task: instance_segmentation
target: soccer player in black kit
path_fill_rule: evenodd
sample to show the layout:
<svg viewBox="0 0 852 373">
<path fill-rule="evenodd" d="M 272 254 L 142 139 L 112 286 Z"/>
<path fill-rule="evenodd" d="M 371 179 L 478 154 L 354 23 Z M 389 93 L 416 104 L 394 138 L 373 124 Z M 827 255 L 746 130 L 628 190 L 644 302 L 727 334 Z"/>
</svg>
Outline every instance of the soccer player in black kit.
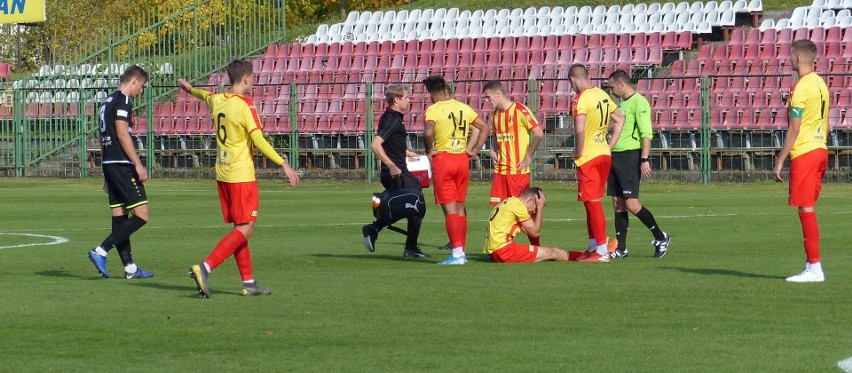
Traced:
<svg viewBox="0 0 852 373">
<path fill-rule="evenodd" d="M 98 272 L 104 277 L 111 277 L 106 267 L 108 251 L 115 247 L 124 266 L 125 279 L 153 278 L 153 273 L 145 271 L 137 266 L 132 259 L 130 237 L 136 231 L 146 224 L 149 218 L 148 201 L 143 183 L 148 179 L 147 171 L 137 154 L 131 136 L 133 123 L 131 99 L 141 94 L 148 79 L 148 73 L 139 66 L 133 65 L 126 69 L 121 77 L 118 89 L 107 98 L 99 109 L 99 117 L 103 159 L 102 165 L 105 182 L 104 186 L 112 213 L 112 230 L 109 236 L 99 245 L 87 253 Z"/>
<path fill-rule="evenodd" d="M 408 170 L 406 164 L 406 157 L 414 157 L 418 155 L 407 150 L 407 132 L 403 122 L 403 113 L 409 109 L 410 103 L 409 89 L 401 85 L 390 85 L 384 90 L 388 107 L 379 120 L 376 136 L 371 144 L 371 148 L 381 162 L 380 180 L 386 191 L 405 189 L 420 192 L 422 188 L 418 180 Z M 403 256 L 410 258 L 428 258 L 428 254 L 422 252 L 417 246 L 417 242 L 422 221 L 422 216 L 408 218 L 407 237 Z M 380 220 L 361 227 L 365 245 L 370 252 L 375 251 L 375 243 L 379 232 L 386 226 Z"/>
</svg>

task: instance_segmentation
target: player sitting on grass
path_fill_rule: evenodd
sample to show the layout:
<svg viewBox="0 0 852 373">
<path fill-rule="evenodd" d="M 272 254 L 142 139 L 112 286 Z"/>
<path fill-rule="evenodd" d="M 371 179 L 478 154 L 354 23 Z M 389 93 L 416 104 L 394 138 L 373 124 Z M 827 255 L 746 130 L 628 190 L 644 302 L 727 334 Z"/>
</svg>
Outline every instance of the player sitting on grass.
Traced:
<svg viewBox="0 0 852 373">
<path fill-rule="evenodd" d="M 484 252 L 490 256 L 492 262 L 502 263 L 539 262 L 552 260 L 559 261 L 577 260 L 584 253 L 580 251 L 567 251 L 556 248 L 544 247 L 537 245 L 517 244 L 513 239 L 522 231 L 528 236 L 531 242 L 537 242 L 542 227 L 543 211 L 547 199 L 539 187 L 531 187 L 522 192 L 519 197 L 509 197 L 494 207 L 489 219 Z M 613 248 L 616 241 L 612 240 L 609 245 Z"/>
</svg>

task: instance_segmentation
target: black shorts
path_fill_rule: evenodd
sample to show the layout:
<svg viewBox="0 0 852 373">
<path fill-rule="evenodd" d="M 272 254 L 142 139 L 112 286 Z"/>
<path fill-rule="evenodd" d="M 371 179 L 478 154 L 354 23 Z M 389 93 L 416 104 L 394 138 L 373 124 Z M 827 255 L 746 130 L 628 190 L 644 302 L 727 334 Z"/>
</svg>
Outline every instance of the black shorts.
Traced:
<svg viewBox="0 0 852 373">
<path fill-rule="evenodd" d="M 106 164 L 102 166 L 107 189 L 109 201 L 110 208 L 124 207 L 131 209 L 148 203 L 144 185 L 139 181 L 134 165 L 128 164 Z"/>
<path fill-rule="evenodd" d="M 383 170 L 380 174 L 380 179 L 381 183 L 386 190 L 406 189 L 411 190 L 421 191 L 422 187 L 418 179 L 412 175 L 409 171 L 404 171 L 396 178 L 391 177 L 390 173 Z"/>
<path fill-rule="evenodd" d="M 641 174 L 640 166 L 641 150 L 630 150 L 621 152 L 612 152 L 612 163 L 607 183 L 607 195 L 615 197 L 632 198 L 639 198 L 639 190 Z"/>
</svg>

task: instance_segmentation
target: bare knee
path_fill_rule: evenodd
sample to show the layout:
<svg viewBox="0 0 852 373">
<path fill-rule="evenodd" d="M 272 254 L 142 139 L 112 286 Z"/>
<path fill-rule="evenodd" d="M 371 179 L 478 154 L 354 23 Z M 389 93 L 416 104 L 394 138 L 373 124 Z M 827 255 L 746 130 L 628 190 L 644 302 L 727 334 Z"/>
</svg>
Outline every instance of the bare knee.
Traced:
<svg viewBox="0 0 852 373">
<path fill-rule="evenodd" d="M 625 205 L 628 211 L 629 210 L 632 214 L 636 214 L 642 209 L 642 205 L 640 202 L 637 198 L 630 198 L 625 200 Z"/>
<path fill-rule="evenodd" d="M 254 231 L 253 222 L 252 222 L 244 224 L 236 225 L 235 224 L 235 229 L 241 232 L 245 236 L 247 240 L 251 238 L 254 234 Z"/>
<path fill-rule="evenodd" d="M 623 198 L 619 197 L 613 197 L 613 208 L 616 213 L 625 211 L 625 201 Z"/>
<path fill-rule="evenodd" d="M 133 215 L 134 216 L 139 218 L 145 221 L 146 222 L 148 222 L 149 218 L 149 210 L 148 205 L 141 205 L 131 210 Z"/>
</svg>

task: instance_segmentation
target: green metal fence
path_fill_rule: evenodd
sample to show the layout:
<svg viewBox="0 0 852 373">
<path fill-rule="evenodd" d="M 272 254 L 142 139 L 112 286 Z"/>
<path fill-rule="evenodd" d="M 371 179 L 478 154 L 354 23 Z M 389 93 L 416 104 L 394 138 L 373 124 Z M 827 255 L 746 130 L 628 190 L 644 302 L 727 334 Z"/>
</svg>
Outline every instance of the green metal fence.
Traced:
<svg viewBox="0 0 852 373">
<path fill-rule="evenodd" d="M 384 108 L 382 93 L 387 83 L 360 83 L 302 83 L 257 85 L 254 93 L 272 92 L 272 98 L 255 99 L 268 138 L 281 154 L 287 154 L 292 167 L 306 171 L 308 177 L 374 179 L 379 164 L 369 147 L 379 115 Z M 771 127 L 748 122 L 742 114 L 751 108 L 728 106 L 719 98 L 727 92 L 713 87 L 713 81 L 727 77 L 667 77 L 660 80 L 692 80 L 700 87 L 689 103 L 666 104 L 664 109 L 654 110 L 653 120 L 656 127 L 651 157 L 657 177 L 710 182 L 714 180 L 750 180 L 758 170 L 766 177 L 771 169 L 772 160 L 782 144 L 786 126 L 785 110 L 781 103 L 759 115 L 773 115 Z M 15 90 L 11 104 L 0 107 L 0 175 L 92 176 L 96 174 L 100 163 L 100 150 L 95 113 L 98 102 L 94 97 L 107 92 L 98 88 L 77 89 L 76 102 L 41 102 L 37 100 L 42 89 Z M 215 157 L 215 138 L 203 107 L 190 116 L 160 116 L 154 100 L 176 90 L 176 85 L 150 86 L 141 97 L 135 98 L 135 139 L 140 155 L 154 177 L 171 176 L 210 177 Z M 539 80 L 520 81 L 511 95 L 537 113 L 546 135 L 533 163 L 535 178 L 560 179 L 572 178 L 575 171 L 570 156 L 574 143 L 570 106 L 555 110 L 541 101 L 547 101 L 546 82 Z M 833 110 L 829 118 L 832 128 L 829 144 L 832 171 L 849 170 L 852 166 L 852 114 L 844 110 Z M 412 111 L 406 115 L 405 122 L 411 134 L 409 141 L 410 148 L 422 150 L 422 114 L 429 101 L 421 84 L 412 84 Z M 490 109 L 477 95 L 483 82 L 457 81 L 452 84 L 457 99 L 468 102 L 486 117 Z M 471 162 L 474 177 L 488 179 L 492 170 L 484 149 L 482 155 Z M 274 176 L 278 169 L 257 154 L 258 173 Z M 676 99 L 677 92 L 642 93 L 653 102 Z M 776 76 L 760 76 L 753 79 L 781 79 Z M 715 117 L 720 112 L 729 119 Z"/>
<path fill-rule="evenodd" d="M 112 30 L 101 35 L 92 35 L 89 44 L 75 48 L 55 48 L 55 60 L 28 79 L 13 82 L 0 105 L 0 173 L 18 175 L 38 174 L 43 170 L 52 174 L 87 175 L 95 163 L 84 151 L 97 148 L 97 125 L 91 111 L 118 85 L 120 75 L 127 66 L 137 63 L 149 72 L 149 85 L 162 87 L 148 92 L 133 103 L 140 118 L 154 118 L 153 102 L 175 98 L 176 90 L 175 79 L 182 77 L 194 83 L 207 83 L 207 79 L 233 59 L 251 55 L 284 38 L 284 11 L 282 2 L 275 0 L 195 0 L 190 6 L 170 8 L 159 7 L 135 16 Z M 147 136 L 146 140 L 149 149 L 154 148 L 153 136 Z M 146 157 L 149 166 L 154 167 L 154 157 Z"/>
</svg>

